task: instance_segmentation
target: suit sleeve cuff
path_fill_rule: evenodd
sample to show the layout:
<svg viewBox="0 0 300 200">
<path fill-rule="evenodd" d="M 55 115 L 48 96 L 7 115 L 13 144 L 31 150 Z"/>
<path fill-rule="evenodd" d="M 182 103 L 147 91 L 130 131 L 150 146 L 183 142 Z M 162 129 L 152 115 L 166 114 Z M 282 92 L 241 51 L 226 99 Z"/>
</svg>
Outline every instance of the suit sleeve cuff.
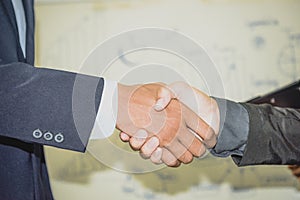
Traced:
<svg viewBox="0 0 300 200">
<path fill-rule="evenodd" d="M 234 157 L 242 157 L 244 152 L 248 136 L 249 128 L 249 118 L 247 110 L 240 104 L 224 99 L 214 98 L 217 102 L 219 107 L 220 113 L 220 122 L 223 124 L 220 124 L 220 131 L 218 136 L 218 140 L 216 146 L 210 151 L 214 156 L 223 157 L 233 156 Z"/>
<path fill-rule="evenodd" d="M 115 81 L 108 80 L 104 79 L 104 85 L 103 92 L 101 100 L 96 117 L 95 123 L 90 138 L 89 137 L 90 140 L 107 138 L 113 134 L 116 124 L 118 104 L 118 97 L 117 82 Z"/>
</svg>

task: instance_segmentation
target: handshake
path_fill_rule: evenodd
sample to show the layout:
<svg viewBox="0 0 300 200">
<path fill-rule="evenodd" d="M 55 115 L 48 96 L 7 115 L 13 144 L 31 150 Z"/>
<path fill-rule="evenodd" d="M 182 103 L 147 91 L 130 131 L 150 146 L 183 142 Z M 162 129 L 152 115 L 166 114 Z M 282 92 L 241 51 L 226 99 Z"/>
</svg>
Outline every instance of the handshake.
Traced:
<svg viewBox="0 0 300 200">
<path fill-rule="evenodd" d="M 219 131 L 220 116 L 217 102 L 212 98 L 183 82 L 178 82 L 168 85 L 160 83 L 154 83 L 142 85 L 127 86 L 120 84 L 118 86 L 118 108 L 117 123 L 116 127 L 120 130 L 120 137 L 122 141 L 129 142 L 132 149 L 139 151 L 141 156 L 146 159 L 150 159 L 153 163 L 158 164 L 164 163 L 169 166 L 178 167 L 182 163 L 186 164 L 191 162 L 193 158 L 203 156 L 206 152 L 206 148 L 213 148 L 216 144 Z"/>
</svg>

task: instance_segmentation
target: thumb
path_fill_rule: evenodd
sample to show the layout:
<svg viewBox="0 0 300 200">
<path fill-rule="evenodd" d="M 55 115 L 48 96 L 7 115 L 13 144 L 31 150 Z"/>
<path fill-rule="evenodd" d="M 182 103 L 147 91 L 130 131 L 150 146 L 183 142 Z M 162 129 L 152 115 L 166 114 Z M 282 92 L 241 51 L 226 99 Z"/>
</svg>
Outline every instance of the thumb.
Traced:
<svg viewBox="0 0 300 200">
<path fill-rule="evenodd" d="M 171 99 L 175 97 L 175 96 L 169 89 L 165 87 L 161 87 L 158 92 L 157 95 L 157 100 L 155 105 L 154 108 L 157 111 L 161 111 L 166 108 L 169 103 L 170 103 Z"/>
</svg>

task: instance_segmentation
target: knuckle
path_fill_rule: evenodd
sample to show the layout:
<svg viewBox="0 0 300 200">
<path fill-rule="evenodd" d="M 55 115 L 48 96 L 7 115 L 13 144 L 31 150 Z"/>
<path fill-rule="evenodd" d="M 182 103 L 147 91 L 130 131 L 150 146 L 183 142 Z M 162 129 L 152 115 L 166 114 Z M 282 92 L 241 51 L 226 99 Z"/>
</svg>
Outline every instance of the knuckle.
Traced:
<svg viewBox="0 0 300 200">
<path fill-rule="evenodd" d="M 139 150 L 141 148 L 141 144 L 134 139 L 132 139 L 134 138 L 130 139 L 129 143 L 132 149 L 135 150 Z"/>
<path fill-rule="evenodd" d="M 142 149 L 140 151 L 140 156 L 141 154 L 143 158 L 150 158 L 151 155 L 152 154 Z"/>
<path fill-rule="evenodd" d="M 193 147 L 193 150 L 192 151 L 194 156 L 199 157 L 201 156 L 202 149 L 204 148 L 204 144 L 197 139 L 194 139 L 192 147 Z"/>
<path fill-rule="evenodd" d="M 177 160 L 174 160 L 166 162 L 166 165 L 170 167 L 176 167 L 178 165 L 178 161 Z"/>
<path fill-rule="evenodd" d="M 136 151 L 139 149 L 134 143 L 133 145 L 131 141 L 130 143 L 129 143 L 131 148 Z"/>
<path fill-rule="evenodd" d="M 215 134 L 212 128 L 211 127 L 207 127 L 203 132 L 203 140 L 206 141 L 212 140 Z"/>
<path fill-rule="evenodd" d="M 159 160 L 156 158 L 150 157 L 151 162 L 155 164 L 160 164 L 160 160 Z"/>
<path fill-rule="evenodd" d="M 198 149 L 195 154 L 196 157 L 200 157 L 203 153 L 203 149 L 202 151 L 203 147 L 203 145 L 201 145 Z"/>
<path fill-rule="evenodd" d="M 201 157 L 206 151 L 206 147 L 201 143 L 200 142 L 197 146 L 197 147 L 193 153 L 194 156 L 197 157 Z"/>
<path fill-rule="evenodd" d="M 199 150 L 199 156 L 197 157 L 200 157 L 204 155 L 206 151 L 206 149 L 204 145 L 201 145 L 201 148 Z"/>
<path fill-rule="evenodd" d="M 163 160 L 164 163 L 168 166 L 173 167 L 171 166 L 176 166 L 178 163 L 178 161 L 176 157 L 169 155 L 165 155 L 167 156 L 164 156 L 162 160 Z"/>
<path fill-rule="evenodd" d="M 140 156 L 144 159 L 149 159 L 150 156 L 146 154 L 141 151 L 140 152 Z"/>
</svg>

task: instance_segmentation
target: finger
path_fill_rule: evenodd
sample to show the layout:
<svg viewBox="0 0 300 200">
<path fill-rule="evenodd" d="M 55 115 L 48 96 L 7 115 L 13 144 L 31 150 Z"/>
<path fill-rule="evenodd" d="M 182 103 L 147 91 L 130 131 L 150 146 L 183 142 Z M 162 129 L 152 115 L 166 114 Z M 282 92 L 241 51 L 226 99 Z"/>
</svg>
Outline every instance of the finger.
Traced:
<svg viewBox="0 0 300 200">
<path fill-rule="evenodd" d="M 179 167 L 181 163 L 168 149 L 164 148 L 162 148 L 163 152 L 162 153 L 162 160 L 161 158 L 162 162 L 164 162 L 167 166 L 172 167 Z"/>
<path fill-rule="evenodd" d="M 176 95 L 175 99 L 177 99 L 186 106 L 197 114 L 206 122 L 212 127 L 216 134 L 220 133 L 219 132 L 219 109 L 216 101 L 208 96 L 208 95 L 199 90 L 184 82 L 176 82 L 169 85 L 168 84 L 168 89 L 174 94 Z"/>
<path fill-rule="evenodd" d="M 207 148 L 212 148 L 216 145 L 217 139 L 216 135 L 213 129 L 203 120 L 196 114 L 191 110 L 184 105 L 182 107 L 183 113 L 183 117 L 188 128 L 190 128 L 192 133 L 194 134 L 197 139 L 204 143 Z"/>
<path fill-rule="evenodd" d="M 299 166 L 295 165 L 289 165 L 288 168 L 292 170 L 299 168 Z"/>
<path fill-rule="evenodd" d="M 194 134 L 187 129 L 186 130 L 180 131 L 180 132 L 177 137 L 177 138 L 182 145 L 192 153 L 195 157 L 199 157 L 205 154 L 206 148 L 202 142 L 194 136 Z"/>
<path fill-rule="evenodd" d="M 209 152 L 205 147 L 206 146 L 204 146 L 203 150 L 204 149 L 202 154 L 201 152 L 201 154 L 198 158 L 198 159 L 202 159 L 206 157 L 208 154 L 209 156 Z"/>
<path fill-rule="evenodd" d="M 181 96 L 183 92 L 192 91 L 192 87 L 187 84 L 183 82 L 176 82 L 161 88 L 157 94 L 158 100 L 156 104 L 155 109 L 158 111 L 160 111 L 167 107 L 167 106 L 172 98 L 176 98 L 182 101 L 186 100 L 186 98 L 182 98 Z"/>
<path fill-rule="evenodd" d="M 141 149 L 142 145 L 145 143 L 148 136 L 148 133 L 143 129 L 138 130 L 130 139 L 129 142 L 132 148 L 132 149 L 137 150 Z"/>
<path fill-rule="evenodd" d="M 193 156 L 188 150 L 186 151 L 185 151 L 183 155 L 179 158 L 179 161 L 183 162 L 185 164 L 191 163 L 193 160 Z"/>
<path fill-rule="evenodd" d="M 183 94 L 187 94 L 185 93 L 188 92 L 193 91 L 191 86 L 184 82 L 175 82 L 173 83 L 168 85 L 169 90 L 171 90 L 174 95 L 174 98 L 176 98 L 181 101 L 187 99 L 185 98 L 184 98 Z M 188 97 L 190 97 L 189 95 Z"/>
<path fill-rule="evenodd" d="M 124 142 L 128 142 L 130 140 L 130 136 L 127 134 L 123 132 L 120 132 L 119 136 L 122 141 Z"/>
<path fill-rule="evenodd" d="M 168 88 L 174 93 L 172 94 L 176 94 L 176 98 L 181 102 L 187 106 L 196 113 L 198 114 L 200 110 L 199 111 L 199 106 L 202 105 L 207 105 L 207 103 L 206 101 L 210 99 L 208 96 L 201 91 L 197 89 L 195 89 L 190 85 L 185 82 L 176 82 L 169 85 L 168 84 Z M 200 109 L 203 110 L 203 109 L 204 108 Z"/>
<path fill-rule="evenodd" d="M 300 167 L 298 166 L 294 166 L 296 167 L 292 168 L 292 171 L 293 175 L 297 176 L 298 178 L 300 175 Z"/>
<path fill-rule="evenodd" d="M 151 155 L 150 160 L 155 164 L 161 164 L 162 162 L 162 154 L 163 152 L 162 148 L 158 147 Z"/>
<path fill-rule="evenodd" d="M 178 160 L 186 164 L 191 162 L 193 159 L 193 155 L 188 151 L 186 147 L 184 147 L 178 140 L 174 140 L 168 145 L 164 147 L 169 150 Z"/>
<path fill-rule="evenodd" d="M 156 150 L 159 145 L 159 139 L 156 137 L 154 136 L 152 137 L 144 143 L 144 144 L 141 148 L 140 153 L 143 158 L 150 158 L 151 154 Z"/>
<path fill-rule="evenodd" d="M 156 111 L 160 111 L 167 107 L 167 106 L 170 102 L 174 95 L 173 94 L 170 90 L 165 87 L 160 87 L 162 88 L 158 91 L 157 95 L 157 99 L 159 100 L 157 100 L 155 105 L 154 108 Z"/>
</svg>

